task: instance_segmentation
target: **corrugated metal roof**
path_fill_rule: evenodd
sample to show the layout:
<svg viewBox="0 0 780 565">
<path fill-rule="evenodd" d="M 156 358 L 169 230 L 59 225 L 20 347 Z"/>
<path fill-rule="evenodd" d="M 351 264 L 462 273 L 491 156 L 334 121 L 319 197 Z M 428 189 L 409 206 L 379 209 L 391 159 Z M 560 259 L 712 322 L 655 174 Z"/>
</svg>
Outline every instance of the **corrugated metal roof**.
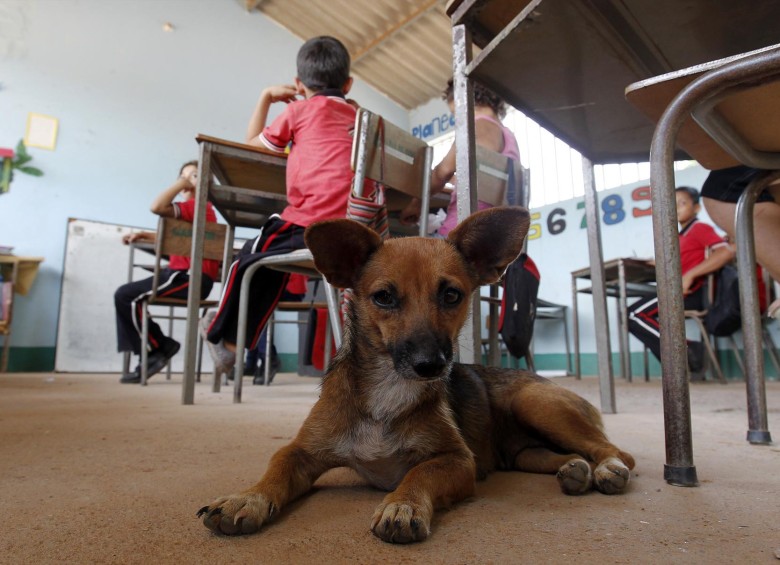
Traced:
<svg viewBox="0 0 780 565">
<path fill-rule="evenodd" d="M 300 38 L 305 39 L 320 35 L 331 35 L 341 40 L 350 52 L 352 59 L 352 73 L 405 108 L 412 109 L 440 95 L 452 73 L 452 57 L 450 20 L 445 13 L 446 0 L 245 0 L 247 9 L 259 11 Z"/>
</svg>

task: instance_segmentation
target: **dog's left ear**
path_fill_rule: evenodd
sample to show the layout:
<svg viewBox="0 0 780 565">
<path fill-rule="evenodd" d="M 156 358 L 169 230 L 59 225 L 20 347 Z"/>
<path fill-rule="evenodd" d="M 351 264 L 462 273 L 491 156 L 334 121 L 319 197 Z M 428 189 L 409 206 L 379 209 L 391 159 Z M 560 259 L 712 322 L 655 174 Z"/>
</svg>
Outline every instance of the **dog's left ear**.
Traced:
<svg viewBox="0 0 780 565">
<path fill-rule="evenodd" d="M 376 232 L 357 222 L 345 219 L 340 219 L 320 222 L 313 224 L 307 228 L 304 234 L 304 241 L 312 253 L 317 270 L 321 273 L 331 285 L 340 288 L 353 288 L 360 271 L 372 253 L 382 245 L 382 239 Z"/>
<path fill-rule="evenodd" d="M 449 233 L 448 239 L 460 252 L 471 266 L 475 269 L 478 279 L 477 284 L 481 285 L 495 282 L 500 279 L 509 264 L 517 258 L 520 253 L 530 225 L 530 215 L 526 209 L 519 207 L 496 207 L 474 213 Z"/>
</svg>

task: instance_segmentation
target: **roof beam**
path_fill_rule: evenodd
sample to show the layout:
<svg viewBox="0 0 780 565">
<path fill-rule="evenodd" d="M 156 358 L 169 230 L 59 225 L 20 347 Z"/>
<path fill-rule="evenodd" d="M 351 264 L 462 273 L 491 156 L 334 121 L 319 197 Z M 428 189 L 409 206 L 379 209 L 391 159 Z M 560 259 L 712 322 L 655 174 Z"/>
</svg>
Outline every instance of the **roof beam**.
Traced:
<svg viewBox="0 0 780 565">
<path fill-rule="evenodd" d="M 438 4 L 438 0 L 428 0 L 408 15 L 394 24 L 380 35 L 367 44 L 363 46 L 353 55 L 352 60 L 353 64 L 372 51 L 375 47 L 389 39 L 407 26 L 432 9 Z"/>
<path fill-rule="evenodd" d="M 263 0 L 244 0 L 245 7 L 248 13 L 256 9 L 258 9 Z"/>
</svg>

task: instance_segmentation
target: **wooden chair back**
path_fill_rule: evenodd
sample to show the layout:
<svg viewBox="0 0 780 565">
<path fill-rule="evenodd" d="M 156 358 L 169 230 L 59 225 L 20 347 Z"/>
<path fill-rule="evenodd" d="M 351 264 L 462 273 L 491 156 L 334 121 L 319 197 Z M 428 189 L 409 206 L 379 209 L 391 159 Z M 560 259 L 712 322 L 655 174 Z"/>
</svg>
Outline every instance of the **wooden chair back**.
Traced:
<svg viewBox="0 0 780 565">
<path fill-rule="evenodd" d="M 162 266 L 163 260 L 171 255 L 177 255 L 187 257 L 191 256 L 191 252 L 193 229 L 192 223 L 172 218 L 160 217 L 158 224 L 158 229 L 155 244 L 155 259 L 152 292 L 147 302 L 152 303 L 159 300 L 157 296 L 159 277 Z M 207 221 L 204 236 L 203 259 L 214 260 L 222 262 L 224 253 L 227 230 L 227 225 Z M 167 302 L 186 305 L 186 300 L 166 299 Z"/>
<path fill-rule="evenodd" d="M 176 255 L 189 257 L 191 253 L 193 227 L 192 223 L 176 219 L 162 217 L 159 222 L 156 243 L 156 254 L 158 259 L 164 256 Z M 227 228 L 224 224 L 208 222 L 205 227 L 203 258 L 221 261 L 223 257 Z"/>
<path fill-rule="evenodd" d="M 501 154 L 481 146 L 476 146 L 477 178 L 478 199 L 494 206 L 512 204 L 526 207 L 528 202 L 524 170 L 520 163 Z"/>
<path fill-rule="evenodd" d="M 381 182 L 388 188 L 395 189 L 411 196 L 419 197 L 422 193 L 420 180 L 424 171 L 424 157 L 430 148 L 427 143 L 376 114 L 361 108 L 356 117 L 356 140 L 360 140 L 364 130 L 367 139 L 365 169 L 365 177 Z M 358 143 L 353 143 L 352 166 L 353 170 L 358 170 Z"/>
<path fill-rule="evenodd" d="M 368 110 L 360 109 L 356 117 L 355 138 L 352 154 L 352 169 L 356 172 L 353 193 L 362 197 L 362 180 L 366 178 L 381 182 L 388 189 L 386 193 L 388 209 L 395 210 L 402 208 L 410 197 L 424 199 L 425 185 L 430 186 L 430 174 L 432 155 L 432 149 L 426 142 Z"/>
</svg>

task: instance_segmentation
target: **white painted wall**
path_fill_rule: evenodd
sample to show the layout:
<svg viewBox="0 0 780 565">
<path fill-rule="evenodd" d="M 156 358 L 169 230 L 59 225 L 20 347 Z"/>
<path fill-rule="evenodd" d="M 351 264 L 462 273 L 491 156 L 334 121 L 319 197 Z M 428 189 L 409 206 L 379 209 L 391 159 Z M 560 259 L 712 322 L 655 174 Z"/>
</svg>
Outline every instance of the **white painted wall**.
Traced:
<svg viewBox="0 0 780 565">
<path fill-rule="evenodd" d="M 584 199 L 580 197 L 555 204 L 532 209 L 532 227 L 529 233 L 528 254 L 536 262 L 541 275 L 539 297 L 552 302 L 571 306 L 573 302 L 571 272 L 589 266 L 587 230 L 580 225 L 584 216 Z M 622 257 L 655 258 L 651 215 L 641 215 L 652 206 L 649 200 L 636 200 L 631 196 L 635 189 L 649 184 L 644 181 L 597 193 L 600 206 L 611 197 L 619 196 L 622 201 L 623 220 L 618 221 L 614 215 L 610 224 L 605 223 L 603 208 L 599 213 L 604 261 Z M 580 332 L 580 345 L 582 353 L 594 353 L 596 349 L 592 297 L 581 293 L 578 297 L 578 305 Z M 559 324 L 540 323 L 534 327 L 535 353 L 564 353 L 564 345 Z M 702 187 L 708 171 L 697 165 L 676 173 L 676 186 Z M 617 351 L 618 338 L 617 323 L 617 300 L 606 298 L 610 313 L 609 320 L 613 351 Z M 555 236 L 549 232 L 548 221 L 562 220 L 566 222 L 565 230 Z M 714 225 L 703 209 L 698 216 L 701 220 Z M 632 351 L 641 351 L 641 344 L 632 337 Z M 580 281 L 580 287 L 588 286 L 587 281 Z M 610 200 L 612 206 L 618 201 Z M 640 215 L 634 215 L 635 208 Z"/>
<path fill-rule="evenodd" d="M 180 163 L 197 157 L 196 133 L 242 140 L 246 126 L 262 87 L 291 81 L 295 73 L 295 55 L 302 41 L 258 13 L 246 13 L 240 0 L 0 0 L 0 147 L 13 147 L 23 137 L 28 111 L 58 117 L 60 127 L 56 150 L 30 149 L 34 164 L 46 172 L 40 179 L 17 174 L 10 193 L 0 196 L 0 244 L 13 245 L 17 254 L 46 258 L 32 292 L 17 301 L 12 346 L 54 347 L 67 223 L 69 217 L 151 228 L 157 220 L 147 209 L 153 197 L 175 179 Z M 410 127 L 407 112 L 357 79 L 350 97 L 402 127 Z M 176 31 L 166 33 L 161 29 L 165 22 L 172 22 Z"/>
</svg>

